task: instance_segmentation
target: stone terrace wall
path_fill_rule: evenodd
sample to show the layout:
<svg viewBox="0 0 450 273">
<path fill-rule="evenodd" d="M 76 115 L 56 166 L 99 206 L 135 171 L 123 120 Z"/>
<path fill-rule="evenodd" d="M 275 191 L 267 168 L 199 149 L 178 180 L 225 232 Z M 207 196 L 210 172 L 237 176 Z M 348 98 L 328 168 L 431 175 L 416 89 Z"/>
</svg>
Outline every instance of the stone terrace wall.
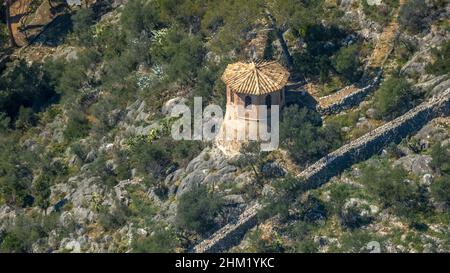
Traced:
<svg viewBox="0 0 450 273">
<path fill-rule="evenodd" d="M 392 142 L 398 142 L 403 138 L 417 131 L 427 123 L 436 117 L 441 116 L 450 115 L 450 89 L 447 90 L 423 103 L 400 117 L 378 128 L 350 143 L 327 155 L 309 167 L 299 175 L 304 178 L 306 184 L 306 188 L 315 188 L 320 186 L 336 175 L 357 162 L 368 159 L 374 154 L 378 153 L 383 147 Z M 228 249 L 240 241 L 245 232 L 257 224 L 257 213 L 262 206 L 256 203 L 245 211 L 237 222 L 229 224 L 216 232 L 213 236 L 197 245 L 193 250 L 195 252 L 220 252 Z"/>
<path fill-rule="evenodd" d="M 318 104 L 317 109 L 320 113 L 324 115 L 328 115 L 335 114 L 358 105 L 370 94 L 375 91 L 379 83 L 381 77 L 381 73 L 379 73 L 370 84 L 353 92 L 350 94 L 341 98 L 332 104 L 322 109 Z M 330 96 L 337 97 L 338 93 L 328 95 Z M 320 98 L 323 99 L 327 97 L 327 96 Z"/>
</svg>

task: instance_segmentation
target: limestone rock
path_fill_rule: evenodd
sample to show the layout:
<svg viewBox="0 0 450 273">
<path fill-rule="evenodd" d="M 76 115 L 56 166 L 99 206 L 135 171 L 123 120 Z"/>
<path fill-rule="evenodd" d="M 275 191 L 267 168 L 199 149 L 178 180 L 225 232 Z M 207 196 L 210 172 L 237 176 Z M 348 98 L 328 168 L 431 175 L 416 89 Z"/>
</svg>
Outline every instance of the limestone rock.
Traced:
<svg viewBox="0 0 450 273">
<path fill-rule="evenodd" d="M 432 170 L 430 166 L 432 159 L 430 156 L 426 155 L 408 155 L 406 156 L 401 158 L 395 161 L 394 165 L 398 166 L 399 165 L 400 165 L 407 170 L 419 176 L 422 176 L 428 173 L 432 173 Z"/>
</svg>

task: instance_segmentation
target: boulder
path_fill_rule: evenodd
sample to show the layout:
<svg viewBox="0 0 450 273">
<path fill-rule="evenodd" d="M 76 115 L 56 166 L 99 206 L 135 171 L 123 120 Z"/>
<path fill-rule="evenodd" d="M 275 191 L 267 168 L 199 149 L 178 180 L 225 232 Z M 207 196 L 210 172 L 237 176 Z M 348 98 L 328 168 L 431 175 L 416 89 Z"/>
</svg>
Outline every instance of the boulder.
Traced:
<svg viewBox="0 0 450 273">
<path fill-rule="evenodd" d="M 175 106 L 180 104 L 185 105 L 186 101 L 187 101 L 185 98 L 181 97 L 175 97 L 175 98 L 168 100 L 163 106 L 161 110 L 161 111 L 163 115 L 170 115 L 171 112 Z"/>
<path fill-rule="evenodd" d="M 432 173 L 432 170 L 430 164 L 432 160 L 431 156 L 426 155 L 422 155 L 415 154 L 411 155 L 408 155 L 399 159 L 394 162 L 394 166 L 399 166 L 399 165 L 406 169 L 406 170 L 415 174 L 419 176 L 422 176 L 428 173 Z"/>
<path fill-rule="evenodd" d="M 366 112 L 365 115 L 369 118 L 373 119 L 376 118 L 377 112 L 377 110 L 373 108 L 369 108 Z"/>
<path fill-rule="evenodd" d="M 355 198 L 351 198 L 343 205 L 340 217 L 341 224 L 346 227 L 352 229 L 360 227 L 369 224 L 373 220 L 374 216 L 378 211 L 378 207 L 374 206 L 370 206 L 367 201 Z"/>
<path fill-rule="evenodd" d="M 261 173 L 265 176 L 269 178 L 275 178 L 284 176 L 286 173 L 286 172 L 278 163 L 274 162 L 268 162 L 261 167 Z"/>
</svg>

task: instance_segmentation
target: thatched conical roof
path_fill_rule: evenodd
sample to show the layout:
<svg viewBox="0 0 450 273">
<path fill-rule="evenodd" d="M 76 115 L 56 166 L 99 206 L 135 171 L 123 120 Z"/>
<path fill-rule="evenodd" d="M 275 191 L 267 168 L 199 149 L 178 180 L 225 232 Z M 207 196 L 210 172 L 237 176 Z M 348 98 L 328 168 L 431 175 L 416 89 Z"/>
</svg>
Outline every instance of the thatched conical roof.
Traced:
<svg viewBox="0 0 450 273">
<path fill-rule="evenodd" d="M 256 95 L 261 95 L 277 91 L 283 88 L 288 81 L 289 73 L 282 65 L 275 61 L 258 61 L 249 63 L 239 62 L 228 65 L 221 79 L 231 88 L 231 90 L 237 93 L 242 93 Z"/>
</svg>

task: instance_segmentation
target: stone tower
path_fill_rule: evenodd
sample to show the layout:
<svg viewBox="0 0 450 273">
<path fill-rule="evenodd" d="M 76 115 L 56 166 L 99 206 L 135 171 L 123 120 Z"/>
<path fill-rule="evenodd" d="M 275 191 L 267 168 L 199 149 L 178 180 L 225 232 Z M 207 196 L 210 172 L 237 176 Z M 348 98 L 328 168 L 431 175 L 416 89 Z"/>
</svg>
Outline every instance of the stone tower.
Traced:
<svg viewBox="0 0 450 273">
<path fill-rule="evenodd" d="M 226 94 L 227 100 L 226 107 L 226 111 L 220 132 L 217 139 L 217 143 L 220 148 L 228 153 L 237 152 L 241 143 L 251 140 L 263 141 L 264 140 L 259 133 L 260 127 L 264 125 L 271 128 L 270 119 L 272 110 L 281 109 L 285 102 L 284 86 L 286 85 L 289 75 L 288 71 L 276 61 L 254 61 L 246 63 L 244 62 L 239 62 L 228 65 L 222 77 L 222 79 L 226 85 Z"/>
</svg>

